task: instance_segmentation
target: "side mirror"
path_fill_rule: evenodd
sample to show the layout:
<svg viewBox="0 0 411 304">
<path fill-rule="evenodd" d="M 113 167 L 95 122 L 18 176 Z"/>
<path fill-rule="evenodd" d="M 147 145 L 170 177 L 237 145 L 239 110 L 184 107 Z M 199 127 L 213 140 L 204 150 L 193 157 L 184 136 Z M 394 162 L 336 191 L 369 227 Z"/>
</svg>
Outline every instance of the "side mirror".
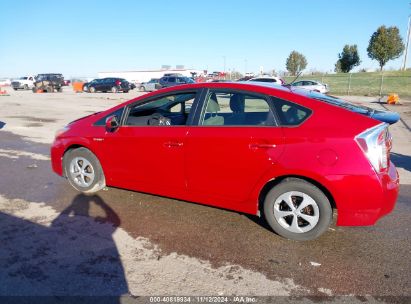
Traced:
<svg viewBox="0 0 411 304">
<path fill-rule="evenodd" d="M 105 125 L 107 133 L 108 132 L 113 132 L 117 130 L 119 126 L 119 124 L 118 117 L 116 115 L 112 115 L 112 116 L 107 117 Z"/>
</svg>

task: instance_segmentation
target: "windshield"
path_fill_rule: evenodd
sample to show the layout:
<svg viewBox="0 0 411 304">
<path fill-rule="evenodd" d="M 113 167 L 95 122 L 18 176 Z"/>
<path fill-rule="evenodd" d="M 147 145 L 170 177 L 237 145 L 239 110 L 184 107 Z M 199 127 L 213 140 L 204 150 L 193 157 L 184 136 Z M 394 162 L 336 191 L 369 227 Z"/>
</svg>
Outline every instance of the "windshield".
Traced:
<svg viewBox="0 0 411 304">
<path fill-rule="evenodd" d="M 23 80 L 27 80 L 29 78 L 27 77 L 21 77 L 18 79 Z"/>
<path fill-rule="evenodd" d="M 341 107 L 358 113 L 362 113 L 364 114 L 369 113 L 374 111 L 374 110 L 368 107 L 352 103 L 330 95 L 327 95 L 315 92 L 309 92 L 308 97 L 318 100 L 322 101 Z"/>
</svg>

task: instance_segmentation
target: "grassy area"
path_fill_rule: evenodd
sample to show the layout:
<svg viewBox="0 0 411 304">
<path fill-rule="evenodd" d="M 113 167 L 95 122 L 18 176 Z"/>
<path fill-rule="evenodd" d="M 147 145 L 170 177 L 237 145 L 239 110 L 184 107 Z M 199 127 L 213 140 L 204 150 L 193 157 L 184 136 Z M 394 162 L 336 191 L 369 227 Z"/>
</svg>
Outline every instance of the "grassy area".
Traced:
<svg viewBox="0 0 411 304">
<path fill-rule="evenodd" d="M 356 73 L 348 74 L 344 73 L 317 75 L 305 75 L 300 77 L 299 79 L 310 79 L 319 81 L 328 84 L 330 89 L 330 94 L 347 95 L 376 96 L 380 95 L 381 81 L 383 74 L 382 95 L 386 95 L 390 93 L 397 93 L 400 97 L 411 97 L 411 70 L 405 71 L 384 71 L 382 75 L 380 72 Z M 285 81 L 291 81 L 296 77 L 285 77 Z"/>
</svg>

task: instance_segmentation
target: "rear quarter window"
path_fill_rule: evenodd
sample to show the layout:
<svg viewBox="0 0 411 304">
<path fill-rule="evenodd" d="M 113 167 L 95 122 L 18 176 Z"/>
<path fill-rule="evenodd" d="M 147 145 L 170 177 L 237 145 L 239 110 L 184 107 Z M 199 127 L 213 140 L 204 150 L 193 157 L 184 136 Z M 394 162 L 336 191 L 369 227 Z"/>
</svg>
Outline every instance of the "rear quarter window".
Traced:
<svg viewBox="0 0 411 304">
<path fill-rule="evenodd" d="M 287 101 L 274 97 L 272 97 L 272 100 L 280 125 L 285 126 L 296 126 L 301 124 L 311 115 L 312 111 L 309 109 L 297 104 Z"/>
</svg>

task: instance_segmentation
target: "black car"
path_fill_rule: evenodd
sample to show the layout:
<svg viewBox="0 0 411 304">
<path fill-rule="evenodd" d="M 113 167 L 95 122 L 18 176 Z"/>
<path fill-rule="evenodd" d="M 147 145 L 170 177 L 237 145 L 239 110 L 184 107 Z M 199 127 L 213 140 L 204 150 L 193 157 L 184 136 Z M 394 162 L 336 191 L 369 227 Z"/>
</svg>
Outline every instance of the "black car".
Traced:
<svg viewBox="0 0 411 304">
<path fill-rule="evenodd" d="M 185 84 L 195 83 L 194 80 L 188 77 L 182 76 L 165 76 L 160 79 L 159 83 L 161 87 L 168 87 Z"/>
<path fill-rule="evenodd" d="M 109 91 L 113 93 L 122 92 L 127 93 L 131 88 L 131 87 L 128 81 L 122 78 L 103 78 L 101 79 L 95 79 L 89 83 L 85 83 L 83 87 L 83 90 L 91 93 L 98 92 L 107 92 Z"/>
<path fill-rule="evenodd" d="M 36 93 L 36 92 L 40 91 L 45 92 L 62 92 L 62 88 L 64 85 L 64 78 L 62 74 L 58 73 L 47 73 L 43 74 L 38 74 L 35 78 L 35 82 L 34 80 L 32 91 Z"/>
</svg>

